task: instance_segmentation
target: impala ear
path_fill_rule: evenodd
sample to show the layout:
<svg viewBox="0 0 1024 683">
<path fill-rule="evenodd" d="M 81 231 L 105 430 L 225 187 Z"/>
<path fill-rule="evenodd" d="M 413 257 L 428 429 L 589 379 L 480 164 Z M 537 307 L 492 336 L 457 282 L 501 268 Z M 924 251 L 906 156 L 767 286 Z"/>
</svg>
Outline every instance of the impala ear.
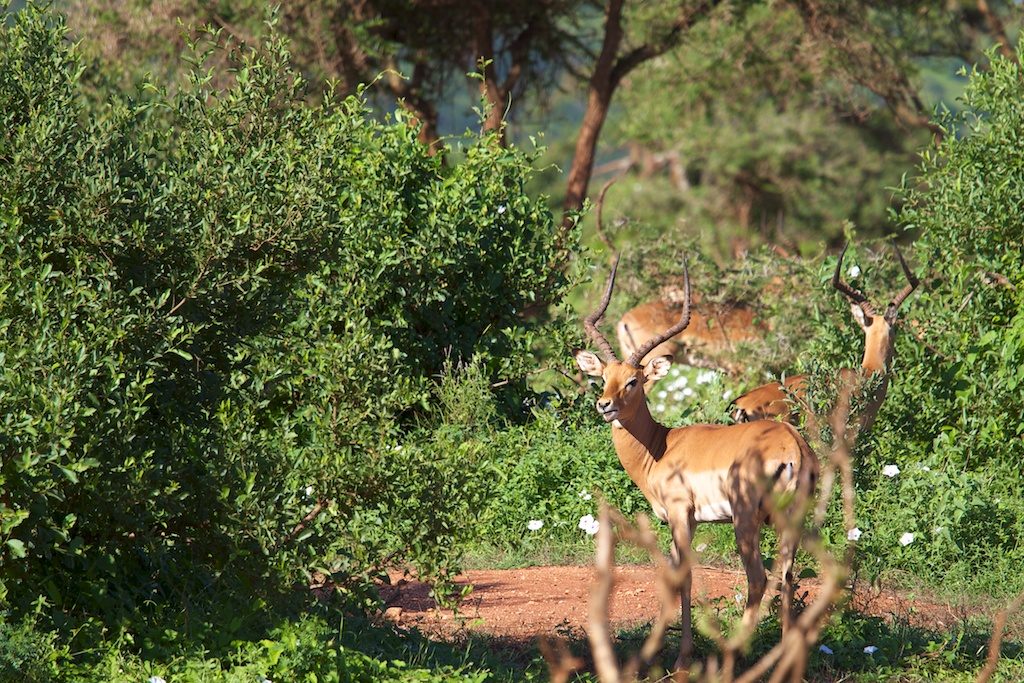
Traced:
<svg viewBox="0 0 1024 683">
<path fill-rule="evenodd" d="M 860 327 L 866 329 L 870 324 L 870 319 L 866 317 L 865 312 L 859 304 L 851 304 L 850 306 L 852 315 Z"/>
<path fill-rule="evenodd" d="M 650 360 L 644 367 L 644 371 L 645 383 L 650 383 L 664 378 L 669 372 L 672 360 L 672 356 L 660 356 Z"/>
<path fill-rule="evenodd" d="M 594 353 L 584 350 L 577 350 L 574 355 L 577 363 L 582 372 L 591 376 L 602 376 L 604 371 L 605 365 Z"/>
</svg>

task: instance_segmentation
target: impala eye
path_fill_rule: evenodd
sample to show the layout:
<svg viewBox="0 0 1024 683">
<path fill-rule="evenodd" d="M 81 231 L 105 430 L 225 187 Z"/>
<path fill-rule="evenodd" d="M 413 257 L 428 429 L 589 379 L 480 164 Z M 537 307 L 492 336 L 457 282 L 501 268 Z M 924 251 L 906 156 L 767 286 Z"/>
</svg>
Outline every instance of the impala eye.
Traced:
<svg viewBox="0 0 1024 683">
<path fill-rule="evenodd" d="M 637 378 L 631 378 L 631 379 L 627 381 L 626 386 L 627 389 L 631 389 L 635 386 L 637 382 Z"/>
</svg>

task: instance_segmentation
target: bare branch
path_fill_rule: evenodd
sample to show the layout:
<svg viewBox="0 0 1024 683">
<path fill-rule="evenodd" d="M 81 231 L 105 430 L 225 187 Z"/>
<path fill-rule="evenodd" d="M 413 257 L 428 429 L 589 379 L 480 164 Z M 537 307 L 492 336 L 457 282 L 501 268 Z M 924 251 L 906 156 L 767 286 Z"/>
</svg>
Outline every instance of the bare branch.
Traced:
<svg viewBox="0 0 1024 683">
<path fill-rule="evenodd" d="M 616 683 L 620 680 L 618 667 L 613 650 L 610 623 L 609 603 L 614 583 L 614 558 L 615 542 L 609 509 L 606 503 L 602 503 L 599 514 L 599 528 L 597 534 L 597 550 L 595 568 L 595 581 L 591 593 L 588 635 L 595 663 L 596 672 L 601 683 Z"/>
<path fill-rule="evenodd" d="M 976 678 L 976 683 L 987 683 L 997 668 L 1004 632 L 1009 616 L 1020 609 L 1024 603 L 1024 591 L 1014 599 L 1009 607 L 999 613 L 993 625 L 993 632 L 988 647 L 988 653 L 985 665 Z"/>
</svg>

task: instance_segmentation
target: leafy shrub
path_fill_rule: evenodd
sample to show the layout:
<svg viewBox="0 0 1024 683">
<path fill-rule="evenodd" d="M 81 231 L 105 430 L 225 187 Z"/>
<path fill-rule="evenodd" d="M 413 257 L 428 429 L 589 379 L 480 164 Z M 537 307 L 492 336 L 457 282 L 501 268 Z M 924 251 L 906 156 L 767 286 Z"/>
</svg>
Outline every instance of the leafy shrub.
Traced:
<svg viewBox="0 0 1024 683">
<path fill-rule="evenodd" d="M 36 682 L 61 680 L 59 673 L 59 665 L 68 655 L 66 648 L 57 646 L 55 633 L 38 630 L 32 616 L 27 616 L 19 622 L 9 619 L 7 614 L 0 614 L 0 681 L 26 680 Z"/>
<path fill-rule="evenodd" d="M 412 427 L 436 418 L 435 383 L 446 362 L 474 358 L 489 386 L 501 383 L 501 406 L 519 408 L 524 393 L 521 375 L 550 331 L 544 319 L 520 315 L 529 306 L 560 299 L 569 282 L 557 265 L 567 252 L 556 246 L 557 223 L 544 202 L 525 196 L 532 156 L 496 145 L 493 137 L 469 138 L 451 153 L 451 165 L 427 155 L 407 121 L 378 120 L 359 97 L 308 105 L 281 41 L 255 51 L 225 47 L 234 85 L 219 90 L 199 54 L 189 86 L 171 95 L 153 84 L 142 95 L 93 109 L 78 83 L 84 65 L 58 18 L 29 5 L 0 27 L 0 268 L 0 353 L 2 590 L 1 596 L 17 613 L 38 602 L 59 627 L 92 616 L 127 628 L 174 605 L 187 629 L 217 631 L 217 623 L 204 623 L 204 605 L 227 590 L 253 606 L 319 571 L 343 588 L 357 589 L 387 563 L 416 565 L 425 575 L 445 576 L 472 528 L 483 468 L 471 445 L 440 436 L 397 447 Z"/>
</svg>

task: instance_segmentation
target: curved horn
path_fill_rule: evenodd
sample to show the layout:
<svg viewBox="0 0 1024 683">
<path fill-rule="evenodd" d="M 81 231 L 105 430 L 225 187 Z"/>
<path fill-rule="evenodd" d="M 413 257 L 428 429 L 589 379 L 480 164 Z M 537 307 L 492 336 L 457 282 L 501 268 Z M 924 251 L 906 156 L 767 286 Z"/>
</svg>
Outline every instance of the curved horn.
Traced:
<svg viewBox="0 0 1024 683">
<path fill-rule="evenodd" d="M 616 254 L 608 281 L 606 290 L 598 308 L 590 315 L 583 319 L 584 328 L 588 335 L 601 352 L 607 362 L 618 361 L 611 345 L 601 332 L 597 329 L 597 325 L 603 316 L 609 304 L 614 285 L 619 260 L 619 256 Z"/>
<path fill-rule="evenodd" d="M 919 280 L 909 268 L 898 246 L 894 242 L 893 246 L 908 281 L 908 284 L 895 296 L 890 304 L 890 308 L 897 310 L 903 302 L 914 290 L 919 285 Z"/>
<path fill-rule="evenodd" d="M 860 305 L 869 304 L 866 296 L 858 290 L 853 288 L 841 279 L 841 270 L 844 257 L 850 243 L 847 242 L 840 253 L 832 280 L 832 286 L 850 299 L 852 303 Z"/>
<path fill-rule="evenodd" d="M 649 352 L 662 343 L 684 330 L 690 322 L 691 304 L 691 291 L 686 262 L 684 257 L 683 266 L 684 288 L 684 302 L 683 311 L 678 322 L 659 336 L 650 340 L 635 350 L 626 363 L 634 367 L 639 367 L 640 363 Z"/>
<path fill-rule="evenodd" d="M 596 231 L 598 236 L 612 254 L 617 253 L 611 240 L 604 230 L 603 221 L 603 207 L 606 194 L 612 185 L 624 174 L 620 174 L 611 178 L 605 183 L 600 191 L 595 205 L 596 217 Z"/>
</svg>

